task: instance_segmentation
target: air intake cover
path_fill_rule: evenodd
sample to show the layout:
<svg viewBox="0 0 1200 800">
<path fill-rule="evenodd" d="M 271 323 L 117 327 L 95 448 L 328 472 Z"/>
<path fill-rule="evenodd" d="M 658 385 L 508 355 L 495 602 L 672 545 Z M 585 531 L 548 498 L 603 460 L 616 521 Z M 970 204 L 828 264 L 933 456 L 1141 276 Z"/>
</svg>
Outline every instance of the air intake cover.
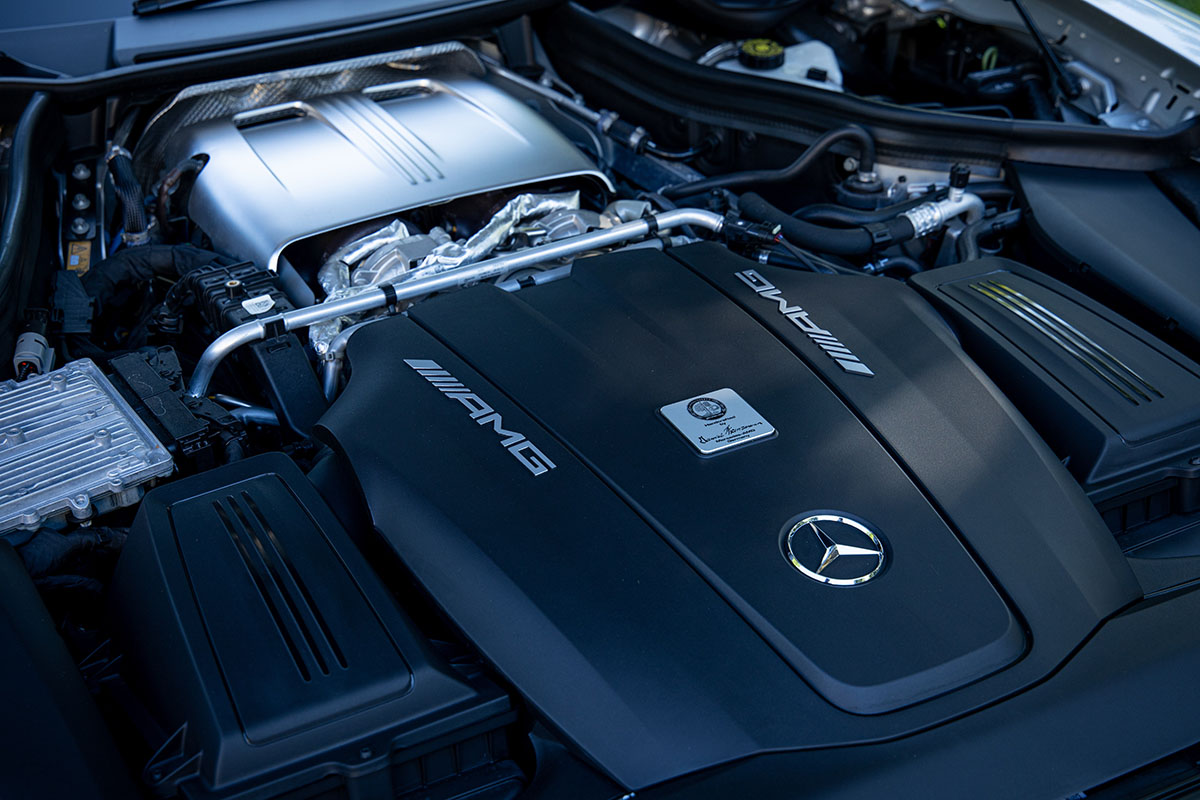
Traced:
<svg viewBox="0 0 1200 800">
<path fill-rule="evenodd" d="M 1164 478 L 1167 473 L 1190 467 L 1188 461 L 1200 451 L 1200 366 L 1127 321 L 1068 286 L 1031 268 L 1001 259 L 984 259 L 918 276 L 913 283 L 954 320 L 965 346 L 1061 456 L 1070 455 L 1068 467 L 1097 501 Z"/>
<path fill-rule="evenodd" d="M 482 677 L 463 677 L 450 669 L 417 634 L 299 469 L 282 454 L 270 454 L 221 468 L 150 493 L 144 501 L 113 581 L 113 603 L 127 664 L 125 675 L 168 738 L 159 759 L 173 758 L 171 767 L 160 770 L 160 784 L 178 784 L 187 796 L 241 796 L 252 786 L 256 797 L 270 797 L 321 782 L 347 788 L 367 775 L 390 776 L 391 797 L 438 778 L 434 766 L 454 774 L 489 764 L 504 756 L 502 728 L 509 719 L 508 697 Z"/>
</svg>

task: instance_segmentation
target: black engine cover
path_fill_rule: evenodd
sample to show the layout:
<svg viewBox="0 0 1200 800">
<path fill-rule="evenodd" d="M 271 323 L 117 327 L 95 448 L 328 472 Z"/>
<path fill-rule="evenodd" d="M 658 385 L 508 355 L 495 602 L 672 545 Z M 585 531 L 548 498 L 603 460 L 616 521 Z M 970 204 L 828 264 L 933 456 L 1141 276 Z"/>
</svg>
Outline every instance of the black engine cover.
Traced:
<svg viewBox="0 0 1200 800">
<path fill-rule="evenodd" d="M 1109 534 L 1077 485 L 1011 406 L 960 350 L 948 328 L 916 294 L 896 282 L 792 272 L 756 266 L 717 246 L 697 245 L 672 252 L 634 251 L 580 261 L 569 279 L 508 294 L 486 285 L 425 302 L 408 315 L 366 326 L 350 342 L 351 382 L 321 424 L 354 469 L 380 531 L 444 611 L 546 719 L 624 786 L 635 788 L 769 749 L 822 747 L 892 737 L 943 721 L 1042 679 L 1110 615 L 1142 594 Z M 819 514 L 846 517 L 877 533 L 887 556 L 876 578 L 856 586 L 828 586 L 790 564 L 786 536 L 801 519 Z M 662 406 L 731 388 L 774 428 L 776 434 L 705 457 L 659 413 Z"/>
</svg>

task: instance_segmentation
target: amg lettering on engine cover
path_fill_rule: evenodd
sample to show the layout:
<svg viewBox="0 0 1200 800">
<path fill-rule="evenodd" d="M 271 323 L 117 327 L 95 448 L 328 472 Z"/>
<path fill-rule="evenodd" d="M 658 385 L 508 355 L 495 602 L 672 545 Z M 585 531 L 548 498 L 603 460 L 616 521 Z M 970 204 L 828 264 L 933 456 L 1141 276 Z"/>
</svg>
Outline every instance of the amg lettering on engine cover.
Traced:
<svg viewBox="0 0 1200 800">
<path fill-rule="evenodd" d="M 466 408 L 471 418 L 481 426 L 490 426 L 501 439 L 501 445 L 528 470 L 535 476 L 544 474 L 557 467 L 545 454 L 522 434 L 504 428 L 502 417 L 486 402 L 433 360 L 405 359 L 405 363 L 421 375 L 446 396 L 459 402 Z"/>
<path fill-rule="evenodd" d="M 787 300 L 781 296 L 781 291 L 768 281 L 755 270 L 745 270 L 734 274 L 743 282 L 756 292 L 760 297 L 778 303 L 778 312 L 787 318 L 847 372 L 865 376 L 874 376 L 873 372 L 839 340 L 829 332 L 812 322 L 807 311 L 798 306 L 789 305 Z"/>
</svg>

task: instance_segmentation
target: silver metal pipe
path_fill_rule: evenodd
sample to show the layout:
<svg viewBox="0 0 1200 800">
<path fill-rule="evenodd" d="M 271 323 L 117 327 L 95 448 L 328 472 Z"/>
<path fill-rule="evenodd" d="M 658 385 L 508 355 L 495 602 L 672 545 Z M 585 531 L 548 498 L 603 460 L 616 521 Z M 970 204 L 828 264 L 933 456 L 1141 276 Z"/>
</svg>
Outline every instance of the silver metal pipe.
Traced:
<svg viewBox="0 0 1200 800">
<path fill-rule="evenodd" d="M 321 376 L 322 386 L 326 399 L 332 401 L 337 392 L 337 387 L 341 373 L 341 362 L 351 337 L 358 329 L 383 318 L 378 317 L 361 321 L 347 327 L 338 333 L 329 343 L 329 350 L 323 355 Z"/>
<path fill-rule="evenodd" d="M 954 217 L 965 214 L 968 224 L 982 218 L 985 208 L 983 200 L 975 194 L 952 191 L 951 196 L 941 200 L 924 203 L 901 214 L 911 222 L 915 231 L 915 238 L 921 238 L 939 229 Z"/>
<path fill-rule="evenodd" d="M 642 219 L 458 267 L 434 275 L 390 284 L 392 301 L 410 300 L 437 292 L 463 287 L 502 276 L 510 271 L 580 254 L 592 250 L 621 244 L 657 232 L 688 225 L 716 232 L 721 230 L 725 218 L 718 213 L 699 209 L 681 208 L 658 213 L 651 219 Z M 290 311 L 261 320 L 255 320 L 231 329 L 214 340 L 201 355 L 188 386 L 188 396 L 201 397 L 205 395 L 217 368 L 228 355 L 242 346 L 265 338 L 268 330 L 292 331 L 332 319 L 381 308 L 389 302 L 389 293 L 382 288 L 372 288 L 354 296 L 305 308 Z"/>
<path fill-rule="evenodd" d="M 279 418 L 273 410 L 265 407 L 250 406 L 248 407 L 237 407 L 230 410 L 230 415 L 244 424 L 249 423 L 271 426 L 280 426 Z"/>
<path fill-rule="evenodd" d="M 222 393 L 217 393 L 212 396 L 213 400 L 221 404 L 235 408 L 250 408 L 254 405 L 237 397 Z"/>
<path fill-rule="evenodd" d="M 737 57 L 738 53 L 742 47 L 743 41 L 738 41 L 734 42 L 726 42 L 715 46 L 697 58 L 695 63 L 702 66 L 714 66 L 726 60 Z"/>
<path fill-rule="evenodd" d="M 327 401 L 332 401 L 337 393 L 338 384 L 341 373 L 341 360 L 330 359 L 321 362 L 321 380 L 323 393 Z"/>
</svg>

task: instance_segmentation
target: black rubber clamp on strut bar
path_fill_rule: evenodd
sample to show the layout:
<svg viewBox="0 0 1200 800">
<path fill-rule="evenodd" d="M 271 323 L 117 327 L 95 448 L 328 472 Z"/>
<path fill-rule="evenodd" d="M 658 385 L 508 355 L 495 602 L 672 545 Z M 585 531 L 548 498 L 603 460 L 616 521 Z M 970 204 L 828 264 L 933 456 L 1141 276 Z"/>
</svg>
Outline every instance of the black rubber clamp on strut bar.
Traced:
<svg viewBox="0 0 1200 800">
<path fill-rule="evenodd" d="M 397 311 L 398 298 L 397 293 L 393 285 L 389 283 L 384 283 L 379 287 L 383 292 L 385 296 L 385 308 L 388 315 L 394 315 Z"/>
<path fill-rule="evenodd" d="M 658 235 L 659 231 L 659 224 L 656 216 L 647 209 L 642 213 L 642 219 L 647 222 L 649 236 L 654 237 Z"/>
<path fill-rule="evenodd" d="M 264 321 L 264 340 L 274 339 L 287 333 L 286 324 L 281 316 L 275 316 Z"/>
</svg>

